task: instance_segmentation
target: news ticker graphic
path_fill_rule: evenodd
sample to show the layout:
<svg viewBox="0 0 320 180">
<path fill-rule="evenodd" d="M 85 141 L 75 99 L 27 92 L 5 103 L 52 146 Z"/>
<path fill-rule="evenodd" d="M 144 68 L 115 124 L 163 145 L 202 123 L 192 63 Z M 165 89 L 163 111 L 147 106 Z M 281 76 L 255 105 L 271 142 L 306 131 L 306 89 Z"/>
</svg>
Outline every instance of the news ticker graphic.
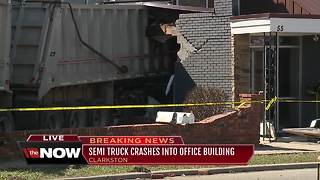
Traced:
<svg viewBox="0 0 320 180">
<path fill-rule="evenodd" d="M 254 145 L 236 144 L 184 144 L 183 139 L 179 136 L 88 136 L 66 135 L 30 135 L 26 141 L 18 143 L 28 164 L 78 164 L 101 165 L 129 165 L 168 164 L 187 164 L 192 165 L 196 164 L 217 165 L 227 165 L 232 164 L 243 165 L 247 164 L 253 155 L 254 151 Z"/>
</svg>

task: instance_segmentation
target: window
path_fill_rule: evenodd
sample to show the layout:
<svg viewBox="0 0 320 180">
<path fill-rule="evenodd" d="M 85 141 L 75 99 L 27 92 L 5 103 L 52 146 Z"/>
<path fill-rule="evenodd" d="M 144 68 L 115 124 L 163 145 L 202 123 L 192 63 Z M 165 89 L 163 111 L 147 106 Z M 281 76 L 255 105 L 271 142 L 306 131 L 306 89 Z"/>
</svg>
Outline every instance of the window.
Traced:
<svg viewBox="0 0 320 180">
<path fill-rule="evenodd" d="M 298 46 L 299 44 L 299 37 L 297 36 L 294 37 L 290 36 L 280 36 L 279 38 L 279 42 L 280 46 L 283 45 L 291 46 L 294 45 Z"/>
<path fill-rule="evenodd" d="M 185 6 L 194 6 L 199 7 L 214 8 L 214 0 L 175 0 L 175 4 Z"/>
</svg>

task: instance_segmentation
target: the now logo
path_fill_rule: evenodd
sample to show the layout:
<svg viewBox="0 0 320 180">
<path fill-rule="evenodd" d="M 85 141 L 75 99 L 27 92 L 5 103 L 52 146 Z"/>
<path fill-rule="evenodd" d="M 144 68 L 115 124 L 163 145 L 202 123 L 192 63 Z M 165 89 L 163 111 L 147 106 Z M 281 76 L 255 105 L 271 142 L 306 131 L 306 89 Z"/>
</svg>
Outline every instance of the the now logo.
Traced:
<svg viewBox="0 0 320 180">
<path fill-rule="evenodd" d="M 69 158 L 79 158 L 81 150 L 81 148 L 39 148 L 40 158 L 54 158 L 61 159 L 66 157 Z"/>
<path fill-rule="evenodd" d="M 37 134 L 35 135 L 30 135 L 26 141 L 18 141 L 18 144 L 21 149 L 28 164 L 86 164 L 86 162 L 82 155 L 82 144 L 80 140 L 77 135 L 68 134 L 64 135 Z"/>
<path fill-rule="evenodd" d="M 24 148 L 23 151 L 25 155 L 26 158 L 32 158 L 30 159 L 41 158 L 55 158 L 59 159 L 66 158 L 79 158 L 81 150 L 81 148 Z"/>
</svg>

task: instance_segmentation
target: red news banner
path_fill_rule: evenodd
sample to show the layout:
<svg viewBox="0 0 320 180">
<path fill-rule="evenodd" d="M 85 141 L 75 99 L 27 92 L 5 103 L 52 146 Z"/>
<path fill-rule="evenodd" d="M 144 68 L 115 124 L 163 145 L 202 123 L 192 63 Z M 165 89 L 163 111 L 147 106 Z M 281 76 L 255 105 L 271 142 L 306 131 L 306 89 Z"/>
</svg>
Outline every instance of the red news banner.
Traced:
<svg viewBox="0 0 320 180">
<path fill-rule="evenodd" d="M 183 139 L 179 136 L 87 136 L 65 135 L 31 135 L 25 143 L 20 145 L 29 164 L 51 163 L 60 164 L 64 162 L 69 162 L 68 164 L 84 162 L 91 165 L 134 165 L 157 164 L 191 164 L 225 165 L 232 164 L 243 165 L 247 164 L 253 155 L 254 149 L 254 145 L 226 144 L 184 144 Z M 31 148 L 29 143 L 39 143 L 32 146 Z M 46 147 L 40 147 L 45 141 Z M 53 148 L 49 147 L 51 143 Z M 40 158 L 44 158 L 42 162 Z"/>
</svg>

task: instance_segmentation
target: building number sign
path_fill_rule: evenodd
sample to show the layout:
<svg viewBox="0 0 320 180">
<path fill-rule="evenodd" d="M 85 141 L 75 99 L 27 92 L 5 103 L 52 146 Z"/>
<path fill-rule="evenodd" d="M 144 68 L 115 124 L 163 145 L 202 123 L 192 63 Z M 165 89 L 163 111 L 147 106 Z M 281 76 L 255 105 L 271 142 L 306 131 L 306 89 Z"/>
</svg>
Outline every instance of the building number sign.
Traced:
<svg viewBox="0 0 320 180">
<path fill-rule="evenodd" d="M 279 32 L 283 32 L 284 30 L 284 26 L 282 25 L 278 25 L 277 28 L 278 33 Z"/>
</svg>

